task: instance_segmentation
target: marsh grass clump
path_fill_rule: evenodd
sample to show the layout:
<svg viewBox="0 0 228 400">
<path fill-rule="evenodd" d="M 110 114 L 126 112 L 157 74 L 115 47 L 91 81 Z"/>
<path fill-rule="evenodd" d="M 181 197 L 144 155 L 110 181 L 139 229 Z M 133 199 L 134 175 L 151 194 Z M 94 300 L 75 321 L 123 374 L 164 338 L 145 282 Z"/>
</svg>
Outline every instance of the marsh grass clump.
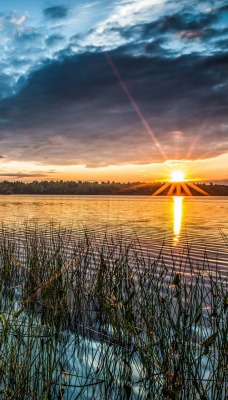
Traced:
<svg viewBox="0 0 228 400">
<path fill-rule="evenodd" d="M 187 248 L 179 262 L 173 258 L 172 263 L 165 262 L 162 253 L 154 260 L 143 252 L 137 239 L 130 241 L 119 236 L 89 234 L 86 230 L 78 235 L 69 229 L 25 226 L 21 231 L 2 227 L 0 241 L 0 399 L 73 399 L 127 399 L 165 399 L 176 400 L 180 399 L 223 400 L 227 395 L 227 375 L 228 347 L 227 340 L 228 296 L 227 277 L 215 267 L 211 271 L 206 256 L 201 265 L 195 265 Z"/>
</svg>

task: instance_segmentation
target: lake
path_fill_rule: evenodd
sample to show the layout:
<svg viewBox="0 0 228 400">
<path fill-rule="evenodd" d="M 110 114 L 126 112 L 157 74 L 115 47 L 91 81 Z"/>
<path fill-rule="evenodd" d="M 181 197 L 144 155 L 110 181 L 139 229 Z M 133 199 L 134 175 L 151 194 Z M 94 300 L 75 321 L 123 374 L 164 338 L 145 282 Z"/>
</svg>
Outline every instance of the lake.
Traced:
<svg viewBox="0 0 228 400">
<path fill-rule="evenodd" d="M 227 328 L 226 305 L 227 270 L 228 198 L 153 197 L 69 196 L 1 196 L 0 201 L 0 217 L 5 235 L 0 235 L 1 272 L 0 276 L 1 298 L 0 332 L 2 375 L 2 387 L 12 387 L 15 393 L 21 390 L 20 398 L 31 398 L 30 393 L 37 398 L 88 399 L 124 399 L 139 400 L 164 398 L 165 390 L 173 384 L 173 377 L 178 370 L 178 390 L 187 398 L 200 399 L 225 398 L 226 383 L 225 364 L 225 341 Z M 91 240 L 80 241 L 74 250 L 74 239 L 85 233 L 85 226 L 91 234 Z M 99 247 L 105 234 L 114 236 L 118 240 L 106 241 Z M 41 227 L 41 231 L 37 230 L 34 241 L 34 223 Z M 133 237 L 133 246 L 124 247 Z M 59 224 L 63 229 L 63 236 L 59 235 Z M 155 262 L 147 262 L 149 258 L 155 257 Z M 162 256 L 156 260 L 162 248 Z M 50 223 L 51 231 L 45 229 Z M 118 241 L 120 236 L 127 241 Z"/>
<path fill-rule="evenodd" d="M 100 234 L 106 231 L 113 234 L 120 233 L 126 238 L 139 237 L 143 249 L 155 255 L 159 253 L 162 243 L 166 257 L 170 257 L 170 248 L 175 256 L 180 255 L 187 243 L 191 250 L 191 256 L 198 260 L 205 259 L 205 247 L 207 251 L 207 257 L 211 264 L 219 262 L 220 267 L 223 271 L 227 271 L 227 243 L 228 225 L 227 221 L 228 209 L 228 197 L 187 197 L 107 196 L 89 196 L 13 195 L 13 196 L 0 196 L 0 219 L 3 224 L 21 226 L 26 221 L 43 225 L 50 223 L 60 224 L 63 228 L 71 226 L 76 230 L 84 229 L 85 225 L 90 230 Z"/>
</svg>

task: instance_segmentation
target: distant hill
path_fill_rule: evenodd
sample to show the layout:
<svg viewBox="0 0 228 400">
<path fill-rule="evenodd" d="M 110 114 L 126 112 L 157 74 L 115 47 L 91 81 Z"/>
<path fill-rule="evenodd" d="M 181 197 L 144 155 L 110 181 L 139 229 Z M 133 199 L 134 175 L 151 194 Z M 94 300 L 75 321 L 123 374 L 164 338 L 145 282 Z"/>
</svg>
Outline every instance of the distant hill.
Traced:
<svg viewBox="0 0 228 400">
<path fill-rule="evenodd" d="M 0 182 L 0 194 L 4 195 L 15 194 L 32 194 L 43 195 L 47 194 L 54 195 L 149 195 L 153 194 L 156 190 L 162 186 L 162 183 L 154 183 L 132 182 L 125 183 L 115 182 L 99 182 L 77 181 L 64 181 L 42 181 L 41 182 L 35 181 L 28 183 L 17 181 L 13 182 L 5 181 Z M 196 184 L 213 196 L 228 196 L 228 185 L 212 184 Z M 199 196 L 198 192 L 192 190 L 194 195 Z"/>
</svg>

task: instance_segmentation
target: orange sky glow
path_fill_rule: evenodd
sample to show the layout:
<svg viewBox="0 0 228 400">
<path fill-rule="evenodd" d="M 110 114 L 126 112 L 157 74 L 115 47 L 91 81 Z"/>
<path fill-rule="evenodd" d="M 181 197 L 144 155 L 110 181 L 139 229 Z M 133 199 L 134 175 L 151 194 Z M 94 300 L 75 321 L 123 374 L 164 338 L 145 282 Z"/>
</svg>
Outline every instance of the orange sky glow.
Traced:
<svg viewBox="0 0 228 400">
<path fill-rule="evenodd" d="M 130 181 L 153 182 L 170 180 L 173 172 L 178 171 L 182 171 L 186 180 L 193 181 L 214 182 L 218 181 L 225 182 L 228 180 L 228 174 L 224 167 L 228 162 L 228 153 L 214 158 L 199 160 L 169 160 L 161 163 L 141 164 L 113 165 L 105 167 L 91 168 L 81 165 L 47 165 L 36 162 L 21 162 L 6 160 L 1 160 L 1 180 L 7 179 L 11 181 L 20 180 L 27 182 L 35 180 L 91 180 L 102 181 L 111 180 L 125 182 Z"/>
</svg>

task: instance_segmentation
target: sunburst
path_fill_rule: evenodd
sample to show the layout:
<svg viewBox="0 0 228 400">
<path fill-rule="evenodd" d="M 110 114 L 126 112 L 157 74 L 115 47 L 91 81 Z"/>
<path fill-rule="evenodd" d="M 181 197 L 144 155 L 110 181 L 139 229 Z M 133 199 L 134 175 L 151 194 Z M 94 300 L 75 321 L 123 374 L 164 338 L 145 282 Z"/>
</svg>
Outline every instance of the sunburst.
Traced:
<svg viewBox="0 0 228 400">
<path fill-rule="evenodd" d="M 196 185 L 193 183 L 186 180 L 185 180 L 183 171 L 173 171 L 171 175 L 171 178 L 169 182 L 164 183 L 164 185 L 152 194 L 152 196 L 156 196 L 167 191 L 167 195 L 170 196 L 193 196 L 191 189 L 192 191 L 192 189 L 196 191 L 202 195 L 208 196 L 209 194 L 204 190 L 200 188 Z"/>
</svg>

